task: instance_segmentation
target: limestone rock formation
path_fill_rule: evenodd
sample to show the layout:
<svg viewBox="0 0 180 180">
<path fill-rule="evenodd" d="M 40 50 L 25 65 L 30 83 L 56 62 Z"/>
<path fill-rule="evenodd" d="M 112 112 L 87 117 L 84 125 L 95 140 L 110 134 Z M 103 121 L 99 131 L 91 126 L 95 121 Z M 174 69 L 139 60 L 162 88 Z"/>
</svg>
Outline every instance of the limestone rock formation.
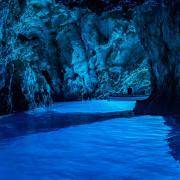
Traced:
<svg viewBox="0 0 180 180">
<path fill-rule="evenodd" d="M 152 93 L 148 100 L 143 102 L 139 102 L 136 107 L 136 113 L 143 113 L 147 114 L 152 113 L 159 114 L 180 113 L 180 0 L 164 0 L 158 1 L 152 0 L 154 1 L 148 1 L 138 8 L 136 12 L 134 21 L 136 24 L 136 29 L 149 58 L 149 64 L 151 68 Z"/>
<path fill-rule="evenodd" d="M 0 23 L 0 113 L 7 113 L 15 111 L 20 111 L 50 104 L 54 101 L 67 100 L 80 100 L 83 98 L 105 98 L 112 94 L 126 92 L 128 86 L 132 86 L 136 94 L 145 88 L 148 94 L 151 88 L 150 87 L 147 58 L 135 28 L 135 24 L 125 6 L 131 8 L 143 1 L 134 1 L 136 4 L 126 4 L 122 6 L 122 2 L 117 4 L 111 1 L 103 3 L 104 8 L 100 11 L 91 6 L 87 6 L 88 1 L 84 4 L 78 6 L 73 4 L 67 4 L 61 1 L 47 0 L 39 1 L 41 0 L 8 0 L 1 0 L 0 11 L 1 18 Z"/>
</svg>

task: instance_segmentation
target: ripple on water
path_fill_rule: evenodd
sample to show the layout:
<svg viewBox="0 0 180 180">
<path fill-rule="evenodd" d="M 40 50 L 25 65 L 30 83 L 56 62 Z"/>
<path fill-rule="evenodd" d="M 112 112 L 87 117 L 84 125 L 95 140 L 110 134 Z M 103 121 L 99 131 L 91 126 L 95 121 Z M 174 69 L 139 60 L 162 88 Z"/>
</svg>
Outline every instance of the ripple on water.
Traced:
<svg viewBox="0 0 180 180">
<path fill-rule="evenodd" d="M 176 145 L 180 140 L 176 123 L 172 125 L 168 123 L 168 118 L 164 118 L 159 116 L 138 116 L 140 117 L 122 118 L 116 118 L 105 121 L 97 122 L 75 126 L 71 126 L 52 131 L 52 126 L 48 123 L 49 132 L 37 132 L 34 134 L 28 134 L 24 133 L 20 135 L 9 138 L 3 138 L 0 142 L 0 179 L 4 180 L 9 179 L 35 180 L 54 179 L 140 179 L 180 179 L 180 170 L 177 157 L 179 157 L 177 150 Z M 29 129 L 36 127 L 36 122 Z"/>
</svg>

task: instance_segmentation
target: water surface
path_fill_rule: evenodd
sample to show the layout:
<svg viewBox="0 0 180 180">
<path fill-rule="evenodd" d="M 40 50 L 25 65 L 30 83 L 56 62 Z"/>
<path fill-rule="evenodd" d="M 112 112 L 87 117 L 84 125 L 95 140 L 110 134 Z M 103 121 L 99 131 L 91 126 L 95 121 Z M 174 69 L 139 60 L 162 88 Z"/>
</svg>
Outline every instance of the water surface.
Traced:
<svg viewBox="0 0 180 180">
<path fill-rule="evenodd" d="M 78 121 L 84 119 L 85 124 L 78 125 L 74 125 L 70 123 L 66 126 L 61 126 L 61 119 L 63 116 L 59 117 L 59 121 L 54 124 L 48 123 L 53 118 L 49 114 L 40 126 L 34 121 L 29 121 L 24 128 L 23 118 L 28 115 L 21 114 L 2 119 L 0 139 L 0 179 L 5 180 L 17 179 L 18 180 L 50 180 L 73 179 L 77 180 L 92 179 L 118 179 L 147 179 L 151 180 L 158 179 L 180 179 L 180 164 L 179 166 L 180 152 L 180 129 L 178 123 L 178 119 L 172 117 L 150 116 L 145 116 L 122 118 L 115 117 L 111 118 L 109 116 L 106 118 L 97 116 L 102 121 L 96 122 L 92 118 L 96 119 L 96 114 L 92 117 L 79 115 L 74 117 L 65 115 L 64 119 L 69 122 Z M 10 123 L 9 119 L 13 120 L 13 123 Z"/>
</svg>

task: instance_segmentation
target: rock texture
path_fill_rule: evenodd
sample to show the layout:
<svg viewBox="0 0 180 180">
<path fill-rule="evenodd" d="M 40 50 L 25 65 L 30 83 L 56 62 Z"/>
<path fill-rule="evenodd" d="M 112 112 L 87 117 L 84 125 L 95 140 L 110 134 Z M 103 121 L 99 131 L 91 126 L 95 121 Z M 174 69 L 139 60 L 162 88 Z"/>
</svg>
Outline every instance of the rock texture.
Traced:
<svg viewBox="0 0 180 180">
<path fill-rule="evenodd" d="M 90 98 L 105 98 L 112 94 L 126 92 L 128 86 L 132 86 L 135 93 L 139 93 L 145 88 L 148 94 L 151 90 L 150 85 L 147 61 L 147 57 L 142 46 L 135 28 L 135 24 L 131 16 L 131 8 L 143 1 L 135 1 L 132 4 L 127 1 L 119 1 L 118 4 L 114 1 L 98 1 L 99 5 L 95 7 L 88 1 L 82 1 L 78 4 L 68 1 L 39 0 L 1 0 L 0 11 L 0 95 L 1 102 L 0 105 L 0 113 L 7 113 L 15 111 L 20 111 L 50 104 L 54 101 L 67 100 L 78 100 Z"/>
<path fill-rule="evenodd" d="M 143 113 L 147 114 L 152 113 L 159 114 L 180 113 L 180 1 L 178 0 L 162 0 L 160 1 L 148 1 L 138 8 L 134 17 L 135 17 L 136 28 L 139 35 L 142 43 L 149 57 L 149 64 L 151 68 L 152 93 L 149 99 L 143 102 L 139 102 L 136 107 L 136 113 Z"/>
</svg>

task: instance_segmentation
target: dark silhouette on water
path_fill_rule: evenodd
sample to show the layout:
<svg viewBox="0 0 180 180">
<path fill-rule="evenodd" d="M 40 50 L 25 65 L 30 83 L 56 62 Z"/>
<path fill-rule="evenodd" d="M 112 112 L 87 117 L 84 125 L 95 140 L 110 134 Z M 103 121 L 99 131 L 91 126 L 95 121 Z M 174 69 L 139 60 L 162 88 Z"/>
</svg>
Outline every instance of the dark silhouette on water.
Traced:
<svg viewBox="0 0 180 180">
<path fill-rule="evenodd" d="M 128 94 L 128 95 L 132 95 L 133 94 L 133 90 L 132 87 L 129 86 L 127 90 Z"/>
<path fill-rule="evenodd" d="M 177 116 L 170 116 L 168 117 L 164 117 L 165 121 L 165 124 L 169 126 L 172 129 L 170 129 L 166 139 L 168 143 L 168 145 L 170 148 L 170 152 L 169 152 L 174 158 L 176 160 L 180 162 L 180 115 L 179 117 Z"/>
<path fill-rule="evenodd" d="M 142 90 L 141 95 L 145 95 L 146 93 L 146 91 L 144 90 Z"/>
</svg>

